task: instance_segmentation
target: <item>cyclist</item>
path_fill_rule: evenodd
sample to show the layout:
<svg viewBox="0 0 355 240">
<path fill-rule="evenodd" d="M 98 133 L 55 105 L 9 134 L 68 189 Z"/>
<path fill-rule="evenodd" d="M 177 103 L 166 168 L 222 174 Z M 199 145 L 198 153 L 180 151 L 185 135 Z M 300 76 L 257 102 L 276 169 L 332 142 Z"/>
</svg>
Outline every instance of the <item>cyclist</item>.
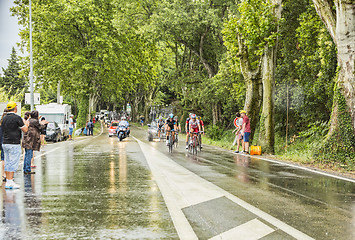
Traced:
<svg viewBox="0 0 355 240">
<path fill-rule="evenodd" d="M 166 143 L 168 146 L 169 140 L 169 134 L 168 134 L 170 131 L 174 131 L 172 133 L 173 143 L 174 141 L 174 133 L 177 129 L 177 126 L 175 121 L 174 120 L 174 115 L 171 113 L 168 118 L 165 125 L 165 129 L 167 134 L 166 133 Z"/>
<path fill-rule="evenodd" d="M 204 126 L 204 122 L 202 121 L 201 116 L 198 116 L 197 118 L 200 124 L 203 134 L 204 134 L 205 130 Z M 200 146 L 202 149 L 202 138 L 200 138 L 200 142 L 201 146 Z"/>
<path fill-rule="evenodd" d="M 193 113 L 190 113 L 188 119 L 187 117 L 185 125 L 186 137 L 186 149 L 188 149 L 189 132 L 189 124 L 192 114 Z"/>
<path fill-rule="evenodd" d="M 158 132 L 159 142 L 160 140 L 160 135 L 162 131 L 164 128 L 165 123 L 161 115 L 158 120 L 158 124 L 157 122 L 158 128 Z"/>
<path fill-rule="evenodd" d="M 189 122 L 189 127 L 190 137 L 192 138 L 193 133 L 199 133 L 197 132 L 201 131 L 201 127 L 200 123 L 197 119 L 196 114 L 192 114 L 191 116 L 191 120 Z"/>
</svg>

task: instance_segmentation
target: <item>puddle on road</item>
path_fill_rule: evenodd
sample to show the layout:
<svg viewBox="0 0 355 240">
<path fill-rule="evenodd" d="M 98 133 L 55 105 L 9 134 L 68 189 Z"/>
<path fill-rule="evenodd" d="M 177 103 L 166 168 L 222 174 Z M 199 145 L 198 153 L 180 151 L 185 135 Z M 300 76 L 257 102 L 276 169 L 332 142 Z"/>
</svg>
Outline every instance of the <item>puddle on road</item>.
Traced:
<svg viewBox="0 0 355 240">
<path fill-rule="evenodd" d="M 2 205 L 0 232 L 0 239 L 21 239 L 25 238 L 40 239 L 177 239 L 177 235 L 162 197 L 146 166 L 139 161 L 145 161 L 131 153 L 126 152 L 126 144 L 115 142 L 116 138 L 108 139 L 103 136 L 98 143 L 87 145 L 68 145 L 64 148 L 44 156 L 37 163 L 37 174 L 23 176 L 17 173 L 16 180 L 26 187 L 19 190 L 8 190 L 2 189 L 0 201 Z"/>
</svg>

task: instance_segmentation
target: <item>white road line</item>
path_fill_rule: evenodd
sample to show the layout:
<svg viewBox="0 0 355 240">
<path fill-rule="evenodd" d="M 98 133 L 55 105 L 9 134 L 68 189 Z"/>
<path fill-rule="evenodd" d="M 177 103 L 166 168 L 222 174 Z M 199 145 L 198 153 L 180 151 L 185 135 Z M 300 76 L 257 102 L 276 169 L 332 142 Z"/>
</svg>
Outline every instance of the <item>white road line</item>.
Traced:
<svg viewBox="0 0 355 240">
<path fill-rule="evenodd" d="M 327 173 L 320 170 L 317 170 L 306 167 L 300 166 L 296 164 L 286 163 L 281 161 L 264 158 L 255 156 L 256 155 L 250 156 L 248 154 L 248 157 L 254 158 L 270 162 L 295 168 L 298 168 L 307 171 L 330 177 L 335 178 L 341 180 L 347 181 L 355 183 L 355 180 L 353 179 L 348 178 L 340 176 L 333 174 Z M 235 152 L 234 154 L 236 154 Z"/>
<path fill-rule="evenodd" d="M 233 195 L 212 183 L 200 177 L 196 174 L 186 169 L 162 153 L 145 143 L 135 138 L 134 138 L 139 144 L 144 154 L 150 168 L 163 196 L 168 208 L 177 231 L 181 239 L 195 239 L 192 228 L 187 228 L 188 221 L 182 212 L 182 208 L 190 205 L 190 206 L 200 202 L 211 200 L 212 197 L 217 198 L 223 196 L 228 198 L 240 206 L 254 214 L 277 228 L 278 228 L 297 239 L 307 240 L 313 238 L 288 225 Z M 190 237 L 184 237 L 188 233 Z"/>
<path fill-rule="evenodd" d="M 239 226 L 229 230 L 212 238 L 209 239 L 212 240 L 220 240 L 218 239 L 225 240 L 256 240 L 260 239 L 265 236 L 275 231 L 275 230 L 263 223 L 257 219 L 254 219 L 250 221 Z"/>
</svg>

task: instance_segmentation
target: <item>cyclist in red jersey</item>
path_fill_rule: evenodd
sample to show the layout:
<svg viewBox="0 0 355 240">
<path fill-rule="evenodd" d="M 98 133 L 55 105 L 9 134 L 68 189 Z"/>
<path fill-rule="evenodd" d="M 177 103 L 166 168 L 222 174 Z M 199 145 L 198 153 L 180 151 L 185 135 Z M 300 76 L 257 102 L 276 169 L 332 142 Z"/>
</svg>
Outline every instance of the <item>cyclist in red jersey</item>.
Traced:
<svg viewBox="0 0 355 240">
<path fill-rule="evenodd" d="M 190 113 L 188 119 L 187 117 L 185 125 L 186 137 L 186 149 L 188 149 L 188 146 L 189 134 L 190 136 L 189 131 L 189 125 L 190 119 L 192 115 L 192 113 Z"/>
<path fill-rule="evenodd" d="M 193 133 L 199 133 L 197 132 L 201 131 L 201 127 L 200 123 L 197 119 L 196 113 L 191 116 L 191 120 L 189 122 L 189 127 L 190 137 L 192 137 Z"/>
</svg>

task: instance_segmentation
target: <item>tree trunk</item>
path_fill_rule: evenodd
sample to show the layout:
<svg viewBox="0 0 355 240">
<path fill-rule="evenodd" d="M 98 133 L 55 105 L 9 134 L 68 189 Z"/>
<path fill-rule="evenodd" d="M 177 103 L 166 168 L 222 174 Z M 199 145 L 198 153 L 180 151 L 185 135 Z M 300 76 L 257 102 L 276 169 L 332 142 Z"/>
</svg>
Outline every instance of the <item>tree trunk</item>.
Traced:
<svg viewBox="0 0 355 240">
<path fill-rule="evenodd" d="M 250 139 L 251 143 L 254 136 L 256 127 L 259 121 L 261 102 L 263 93 L 262 92 L 262 86 L 260 78 L 259 77 L 257 78 L 245 78 L 246 88 L 246 94 L 244 108 L 250 120 L 251 134 Z"/>
<path fill-rule="evenodd" d="M 275 91 L 275 76 L 276 64 L 277 46 L 278 42 L 277 40 L 275 46 L 266 46 L 264 52 L 262 63 L 262 72 L 263 94 L 263 105 L 260 120 L 259 138 L 259 142 L 264 152 L 274 154 L 274 145 L 275 141 L 274 128 L 275 125 L 274 120 L 274 113 Z M 274 6 L 274 12 L 278 19 L 282 18 L 281 17 L 282 5 L 281 6 L 282 0 L 273 0 L 272 3 Z"/>
<path fill-rule="evenodd" d="M 337 48 L 337 56 L 339 68 L 338 78 L 337 81 L 338 87 L 343 95 L 347 106 L 347 111 L 351 118 L 353 134 L 355 134 L 355 79 L 354 75 L 355 69 L 354 64 L 355 66 L 355 1 L 351 0 L 335 0 L 334 3 L 322 0 L 313 0 L 316 9 L 322 20 L 326 26 Z M 337 121 L 334 121 L 335 117 L 331 117 L 331 125 L 337 124 Z M 334 127 L 331 127 L 328 135 L 331 135 Z M 334 10 L 334 5 L 335 7 L 335 13 Z"/>
<path fill-rule="evenodd" d="M 326 26 L 337 48 L 337 57 L 339 69 L 334 94 L 333 106 L 328 135 L 320 149 L 315 153 L 316 157 L 327 160 L 354 164 L 355 155 L 355 67 L 355 0 L 337 0 L 331 1 L 317 0 L 313 0 L 316 9 L 322 20 Z"/>
<path fill-rule="evenodd" d="M 355 1 L 351 1 L 353 2 L 342 0 L 343 1 L 338 0 L 336 3 L 337 14 L 336 29 L 336 33 L 338 56 L 338 62 L 340 69 L 338 79 L 339 86 L 345 98 L 351 118 L 352 122 L 353 133 L 355 134 L 355 69 L 354 64 L 355 66 Z"/>
<path fill-rule="evenodd" d="M 249 58 L 249 55 L 247 47 L 244 44 L 242 37 L 239 35 L 237 36 L 238 40 L 239 50 L 238 56 L 240 59 L 240 66 L 242 74 L 243 75 L 246 87 L 246 92 L 244 109 L 247 113 L 250 120 L 251 132 L 250 141 L 252 141 L 254 136 L 255 131 L 259 118 L 262 95 L 262 88 L 260 76 L 260 64 L 256 69 L 252 69 Z"/>
<path fill-rule="evenodd" d="M 98 96 L 94 94 L 90 94 L 89 97 L 88 112 L 88 119 L 91 119 L 92 114 L 95 114 L 95 109 L 96 111 L 95 107 L 97 102 Z"/>
<path fill-rule="evenodd" d="M 262 66 L 262 72 L 263 94 L 263 103 L 262 112 L 260 117 L 259 140 L 259 144 L 261 145 L 263 152 L 274 154 L 274 112 L 275 90 L 275 81 L 274 77 L 275 69 L 275 60 L 276 51 L 275 47 L 268 47 L 268 45 L 265 49 Z"/>
<path fill-rule="evenodd" d="M 214 103 L 212 105 L 212 121 L 213 125 L 216 125 L 218 121 L 218 110 L 217 105 L 218 104 Z"/>
</svg>

